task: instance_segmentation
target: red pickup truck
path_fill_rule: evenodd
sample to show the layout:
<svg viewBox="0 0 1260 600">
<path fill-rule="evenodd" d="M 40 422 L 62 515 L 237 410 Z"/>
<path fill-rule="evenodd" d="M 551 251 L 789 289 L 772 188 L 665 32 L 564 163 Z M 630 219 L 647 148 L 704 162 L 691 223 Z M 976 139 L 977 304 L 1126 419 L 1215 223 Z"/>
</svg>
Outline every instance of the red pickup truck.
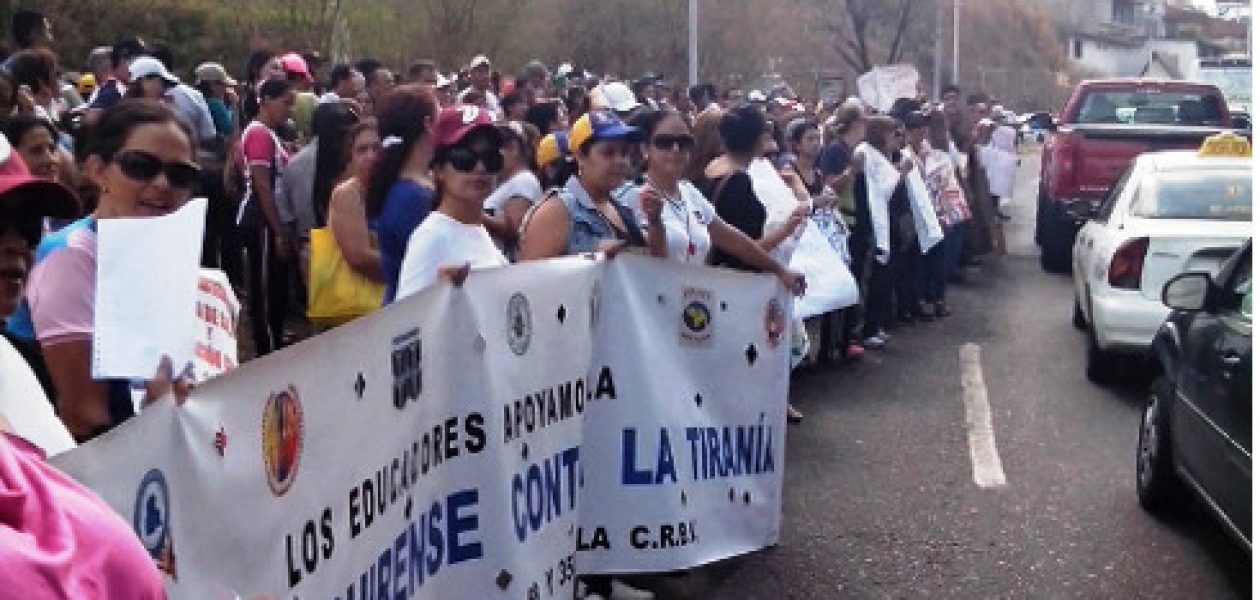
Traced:
<svg viewBox="0 0 1260 600">
<path fill-rule="evenodd" d="M 1071 251 L 1076 233 L 1087 218 L 1095 212 L 1134 157 L 1148 151 L 1199 148 L 1203 139 L 1231 127 L 1230 113 L 1221 91 L 1215 85 L 1178 81 L 1135 79 L 1081 81 L 1068 100 L 1045 144 L 1042 156 L 1035 241 L 1041 246 L 1041 265 L 1048 272 L 1068 272 L 1071 265 Z"/>
</svg>

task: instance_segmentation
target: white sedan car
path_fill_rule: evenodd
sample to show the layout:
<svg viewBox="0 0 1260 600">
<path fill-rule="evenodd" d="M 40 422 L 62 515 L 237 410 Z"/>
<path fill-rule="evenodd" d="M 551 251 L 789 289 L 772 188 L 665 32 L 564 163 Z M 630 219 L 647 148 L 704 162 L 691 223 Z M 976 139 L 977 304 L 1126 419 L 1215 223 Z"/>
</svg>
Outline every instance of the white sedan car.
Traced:
<svg viewBox="0 0 1260 600">
<path fill-rule="evenodd" d="M 1073 274 L 1075 289 L 1074 325 L 1090 332 L 1087 372 L 1089 380 L 1100 383 L 1111 381 L 1116 371 L 1115 356 L 1123 354 L 1146 354 L 1155 334 L 1170 312 L 1160 299 L 1166 282 L 1182 272 L 1201 271 L 1215 274 L 1223 262 L 1251 235 L 1251 159 L 1242 157 L 1203 156 L 1193 151 L 1165 151 L 1139 155 L 1097 212 L 1079 231 L 1073 250 Z"/>
</svg>

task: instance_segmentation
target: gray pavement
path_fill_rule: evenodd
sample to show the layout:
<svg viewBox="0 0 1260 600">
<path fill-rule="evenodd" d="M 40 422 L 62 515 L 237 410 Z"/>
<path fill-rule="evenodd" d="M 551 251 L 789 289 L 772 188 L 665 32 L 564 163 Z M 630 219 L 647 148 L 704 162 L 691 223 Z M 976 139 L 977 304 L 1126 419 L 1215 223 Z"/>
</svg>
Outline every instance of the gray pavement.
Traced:
<svg viewBox="0 0 1260 600">
<path fill-rule="evenodd" d="M 1018 192 L 1006 230 L 1009 256 L 987 260 L 949 293 L 954 315 L 940 322 L 899 327 L 887 349 L 870 353 L 857 365 L 822 369 L 793 379 L 791 398 L 807 419 L 789 430 L 782 539 L 777 547 L 674 577 L 643 581 L 663 598 L 1230 598 L 1250 596 L 1252 563 L 1200 509 L 1169 521 L 1154 519 L 1139 508 L 1134 491 L 1133 463 L 1143 383 L 1104 389 L 1084 379 L 1085 338 L 1071 327 L 1071 278 L 1042 273 L 1032 241 L 1038 156 L 1025 154 Z M 1005 487 L 982 489 L 972 482 L 958 350 L 964 343 L 978 343 L 998 449 L 1008 482 Z"/>
</svg>

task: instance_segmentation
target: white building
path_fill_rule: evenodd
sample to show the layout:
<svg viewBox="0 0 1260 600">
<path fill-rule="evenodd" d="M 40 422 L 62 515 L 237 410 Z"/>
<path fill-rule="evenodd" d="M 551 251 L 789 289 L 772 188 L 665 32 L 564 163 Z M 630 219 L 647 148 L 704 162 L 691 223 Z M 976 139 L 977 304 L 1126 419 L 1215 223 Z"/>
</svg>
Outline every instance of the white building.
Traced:
<svg viewBox="0 0 1260 600">
<path fill-rule="evenodd" d="M 1190 77 L 1197 68 L 1199 57 L 1198 43 L 1192 40 L 1168 39 L 1162 16 L 1170 0 L 1089 0 L 1075 4 L 1073 13 L 1064 24 L 1068 55 L 1078 67 L 1102 77 L 1147 77 L 1180 79 Z"/>
</svg>

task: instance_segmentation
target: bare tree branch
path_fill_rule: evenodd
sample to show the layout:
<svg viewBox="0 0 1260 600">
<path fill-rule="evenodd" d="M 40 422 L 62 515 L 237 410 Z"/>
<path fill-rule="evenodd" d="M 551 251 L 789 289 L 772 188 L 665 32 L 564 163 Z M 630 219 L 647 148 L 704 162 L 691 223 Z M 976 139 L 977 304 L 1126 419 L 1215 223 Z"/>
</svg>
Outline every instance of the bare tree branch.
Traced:
<svg viewBox="0 0 1260 600">
<path fill-rule="evenodd" d="M 901 0 L 898 12 L 898 17 L 896 22 L 894 38 L 889 52 L 888 63 L 896 63 L 900 58 L 902 44 L 909 21 L 912 4 L 911 0 Z"/>
</svg>

